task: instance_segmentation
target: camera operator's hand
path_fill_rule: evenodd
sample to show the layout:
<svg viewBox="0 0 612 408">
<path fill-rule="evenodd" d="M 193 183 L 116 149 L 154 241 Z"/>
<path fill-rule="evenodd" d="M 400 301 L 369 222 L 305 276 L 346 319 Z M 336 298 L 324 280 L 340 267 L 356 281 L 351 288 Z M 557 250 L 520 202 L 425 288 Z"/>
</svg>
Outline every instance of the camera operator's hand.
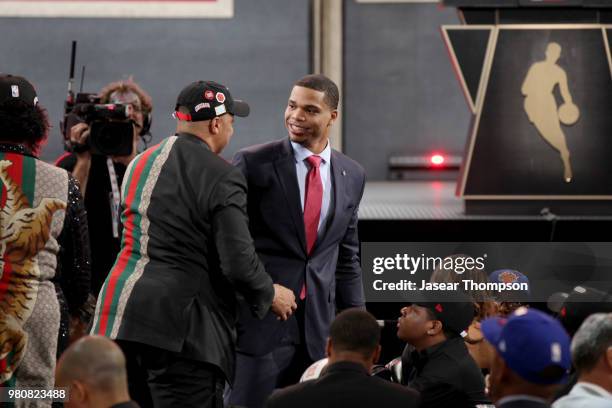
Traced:
<svg viewBox="0 0 612 408">
<path fill-rule="evenodd" d="M 87 149 L 83 151 L 75 152 L 77 160 L 74 168 L 72 172 L 73 177 L 79 182 L 81 189 L 82 196 L 85 197 L 88 178 L 91 165 L 91 152 Z M 70 128 L 70 140 L 73 145 L 87 145 L 90 133 L 90 127 L 85 123 L 78 123 Z"/>
<path fill-rule="evenodd" d="M 90 133 L 90 129 L 89 125 L 83 122 L 75 125 L 70 128 L 70 140 L 73 145 L 87 145 Z M 91 154 L 88 149 L 80 149 L 78 150 L 85 150 L 80 152 L 75 152 L 77 159 L 86 160 L 91 160 Z"/>
<path fill-rule="evenodd" d="M 295 301 L 295 296 L 293 291 L 283 286 L 278 284 L 274 284 L 274 289 L 275 293 L 273 301 L 271 307 L 272 312 L 277 315 L 277 319 L 282 320 L 287 320 L 293 313 L 297 309 L 297 305 Z"/>
</svg>

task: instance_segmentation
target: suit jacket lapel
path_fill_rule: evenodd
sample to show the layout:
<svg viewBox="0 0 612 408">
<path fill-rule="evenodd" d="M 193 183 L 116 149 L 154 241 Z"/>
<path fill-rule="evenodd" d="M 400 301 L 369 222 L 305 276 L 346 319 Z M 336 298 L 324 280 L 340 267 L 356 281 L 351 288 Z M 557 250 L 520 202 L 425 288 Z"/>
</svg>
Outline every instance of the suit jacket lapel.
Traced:
<svg viewBox="0 0 612 408">
<path fill-rule="evenodd" d="M 331 160 L 331 171 L 333 195 L 332 200 L 333 206 L 330 210 L 324 235 L 318 241 L 315 247 L 315 251 L 318 245 L 324 241 L 326 237 L 330 235 L 331 230 L 334 226 L 334 222 L 344 209 L 346 202 L 346 196 L 345 191 L 346 187 L 346 183 L 344 179 L 346 172 L 341 165 L 340 160 L 338 160 L 336 152 L 332 149 Z"/>
<path fill-rule="evenodd" d="M 293 220 L 302 249 L 306 252 L 306 245 L 305 232 L 299 187 L 298 187 L 295 162 L 292 149 L 288 138 L 282 142 L 282 151 L 281 155 L 274 163 L 275 169 L 281 186 L 283 190 L 289 211 Z"/>
</svg>

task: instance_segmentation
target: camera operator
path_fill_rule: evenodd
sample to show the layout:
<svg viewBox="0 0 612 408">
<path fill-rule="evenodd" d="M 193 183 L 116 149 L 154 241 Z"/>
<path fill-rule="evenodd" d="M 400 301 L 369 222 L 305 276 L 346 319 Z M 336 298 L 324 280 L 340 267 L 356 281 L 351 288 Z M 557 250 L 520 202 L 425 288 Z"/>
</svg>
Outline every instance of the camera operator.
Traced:
<svg viewBox="0 0 612 408">
<path fill-rule="evenodd" d="M 92 152 L 90 148 L 90 126 L 84 122 L 75 124 L 68 129 L 70 142 L 74 152 L 65 154 L 57 160 L 56 164 L 69 171 L 80 183 L 88 215 L 91 246 L 92 269 L 91 292 L 96 297 L 107 275 L 114 263 L 120 247 L 120 227 L 119 192 L 127 166 L 137 153 L 138 141 L 148 134 L 152 107 L 151 97 L 135 82 L 130 79 L 110 83 L 102 89 L 99 95 L 101 103 L 129 105 L 128 118 L 133 123 L 133 136 L 131 153 L 124 155 L 114 155 L 106 156 Z"/>
</svg>

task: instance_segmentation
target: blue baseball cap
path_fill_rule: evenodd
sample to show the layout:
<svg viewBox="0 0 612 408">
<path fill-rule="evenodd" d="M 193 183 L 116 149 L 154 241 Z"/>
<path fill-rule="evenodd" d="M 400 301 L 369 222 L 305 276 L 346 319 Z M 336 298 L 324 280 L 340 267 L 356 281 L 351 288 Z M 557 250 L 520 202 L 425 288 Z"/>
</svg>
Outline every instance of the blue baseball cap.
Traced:
<svg viewBox="0 0 612 408">
<path fill-rule="evenodd" d="M 529 280 L 526 275 L 518 271 L 510 269 L 502 269 L 492 272 L 489 276 L 489 281 L 499 283 L 525 283 L 529 284 Z"/>
<path fill-rule="evenodd" d="M 515 311 L 507 318 L 493 318 L 485 319 L 481 325 L 482 332 L 487 341 L 493 345 L 508 367 L 524 379 L 532 383 L 546 385 L 564 382 L 567 378 L 567 372 L 571 365 L 570 338 L 559 321 L 538 310 L 521 307 Z"/>
<path fill-rule="evenodd" d="M 524 274 L 516 270 L 510 269 L 500 269 L 491 273 L 488 278 L 490 282 L 497 283 L 517 283 L 519 284 L 526 283 L 528 288 L 530 284 L 528 277 Z M 508 301 L 525 303 L 529 301 L 529 289 L 527 290 L 505 290 L 498 295 L 498 301 Z"/>
</svg>

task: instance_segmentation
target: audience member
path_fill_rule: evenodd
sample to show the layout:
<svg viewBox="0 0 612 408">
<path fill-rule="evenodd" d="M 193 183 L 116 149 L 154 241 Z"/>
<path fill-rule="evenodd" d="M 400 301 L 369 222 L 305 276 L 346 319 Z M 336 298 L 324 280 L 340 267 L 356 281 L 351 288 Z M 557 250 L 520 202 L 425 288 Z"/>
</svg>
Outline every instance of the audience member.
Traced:
<svg viewBox="0 0 612 408">
<path fill-rule="evenodd" d="M 38 159 L 37 155 L 48 134 L 49 124 L 46 110 L 40 106 L 35 89 L 24 77 L 2 74 L 0 78 L 0 179 L 3 191 L 0 222 L 0 262 L 2 266 L 2 283 L 0 287 L 0 343 L 2 347 L 0 383 L 20 389 L 37 387 L 47 389 L 52 388 L 60 330 L 60 304 L 57 298 L 63 299 L 58 282 L 60 264 L 62 280 L 70 290 L 67 294 L 68 305 L 78 307 L 85 301 L 89 287 L 89 260 L 86 218 L 77 182 L 66 172 Z M 41 402 L 36 406 L 49 406 Z"/>
<path fill-rule="evenodd" d="M 597 313 L 587 318 L 576 333 L 571 344 L 572 359 L 578 376 L 578 381 L 569 394 L 559 399 L 553 404 L 553 408 L 565 408 L 582 407 L 597 408 L 612 407 L 612 314 Z"/>
<path fill-rule="evenodd" d="M 548 308 L 553 312 L 557 314 L 561 323 L 572 338 L 576 332 L 589 315 L 596 313 L 608 313 L 612 312 L 612 297 L 606 292 L 587 286 L 580 285 L 574 287 L 570 293 L 556 293 L 551 296 L 547 303 Z M 553 400 L 556 400 L 565 395 L 567 395 L 577 382 L 578 375 L 572 367 L 569 379 L 566 384 L 558 389 Z"/>
<path fill-rule="evenodd" d="M 466 330 L 472 321 L 474 314 L 474 307 L 472 302 L 435 302 L 415 304 L 405 307 L 401 311 L 401 316 L 398 320 L 398 337 L 414 347 L 408 361 L 403 361 L 404 382 L 421 392 L 422 407 L 472 407 L 477 404 L 485 404 L 489 403 L 484 391 L 485 387 L 484 380 L 479 368 L 468 352 L 462 337 L 466 335 Z"/>
<path fill-rule="evenodd" d="M 102 336 L 86 336 L 73 343 L 64 353 L 58 362 L 56 374 L 56 386 L 68 388 L 69 397 L 64 404 L 65 408 L 127 408 L 138 407 L 137 403 L 130 401 L 128 389 L 125 357 L 119 347 L 112 341 Z"/>
<path fill-rule="evenodd" d="M 491 351 L 484 341 L 480 329 L 480 321 L 485 318 L 490 316 L 497 315 L 499 308 L 499 304 L 494 300 L 494 296 L 492 292 L 488 290 L 472 290 L 466 291 L 466 295 L 471 299 L 474 304 L 475 312 L 473 320 L 466 331 L 467 335 L 464 338 L 468 350 L 481 369 L 489 368 L 487 363 Z M 466 259 L 468 255 L 460 254 L 448 255 L 443 261 L 442 265 L 433 272 L 430 278 L 430 282 L 445 283 L 455 283 L 462 284 L 462 280 L 471 280 L 478 283 L 488 283 L 489 279 L 486 271 L 475 264 L 470 267 L 465 266 L 461 266 L 461 270 L 454 268 L 444 268 L 450 258 L 453 260 L 452 265 L 457 265 L 458 259 Z M 403 355 L 403 360 L 409 359 L 409 354 L 413 351 L 413 347 L 408 344 L 404 350 Z M 460 261 L 459 265 L 463 265 L 464 261 Z"/>
<path fill-rule="evenodd" d="M 543 408 L 550 407 L 548 401 L 552 396 L 558 384 L 566 380 L 570 364 L 569 337 L 559 322 L 555 319 L 537 310 L 522 307 L 518 309 L 508 318 L 489 318 L 482 322 L 482 331 L 486 339 L 495 349 L 489 380 L 490 396 L 498 408 Z"/>
<path fill-rule="evenodd" d="M 418 406 L 418 393 L 410 388 L 395 384 L 370 375 L 371 368 L 380 355 L 380 328 L 372 315 L 360 309 L 348 309 L 338 315 L 331 325 L 330 337 L 327 341 L 326 351 L 330 361 L 318 379 L 304 382 L 277 391 L 269 398 L 267 406 L 271 408 L 328 407 L 372 407 L 383 406 L 408 408 Z"/>
</svg>

